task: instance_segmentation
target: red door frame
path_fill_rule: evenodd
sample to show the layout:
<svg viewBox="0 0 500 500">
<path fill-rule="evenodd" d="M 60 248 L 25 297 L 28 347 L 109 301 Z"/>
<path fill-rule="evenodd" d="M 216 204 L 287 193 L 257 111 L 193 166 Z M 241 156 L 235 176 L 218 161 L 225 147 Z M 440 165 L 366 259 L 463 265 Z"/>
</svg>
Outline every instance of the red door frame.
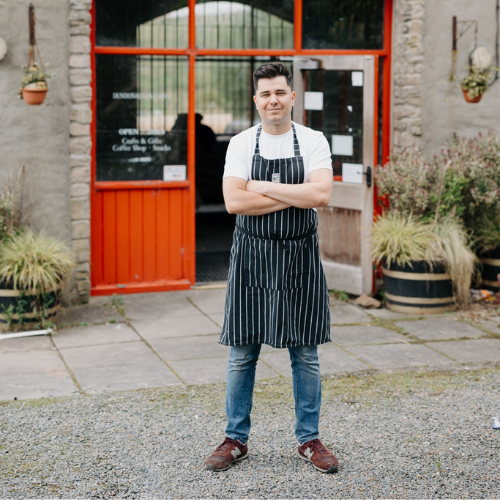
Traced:
<svg viewBox="0 0 500 500">
<path fill-rule="evenodd" d="M 95 75 L 95 54 L 126 55 L 174 55 L 187 57 L 189 70 L 188 81 L 188 143 L 187 159 L 188 181 L 171 183 L 162 181 L 96 181 L 96 150 L 95 139 L 92 142 L 91 197 L 91 211 L 95 204 L 97 191 L 118 189 L 171 188 L 185 188 L 190 192 L 187 201 L 181 210 L 186 210 L 189 215 L 189 225 L 186 229 L 185 254 L 185 266 L 187 279 L 178 282 L 138 283 L 126 288 L 110 285 L 105 287 L 91 288 L 91 295 L 110 295 L 114 293 L 132 293 L 188 289 L 195 281 L 195 64 L 197 56 L 257 56 L 261 55 L 274 56 L 352 55 L 375 55 L 375 81 L 374 166 L 378 163 L 379 71 L 378 58 L 384 59 L 382 107 L 382 154 L 383 164 L 387 159 L 390 151 L 391 69 L 393 0 L 385 0 L 384 25 L 384 39 L 383 48 L 378 50 L 337 50 L 323 49 L 319 50 L 302 48 L 302 8 L 303 0 L 294 0 L 294 48 L 285 50 L 265 49 L 197 49 L 195 35 L 195 0 L 188 0 L 189 14 L 189 24 L 188 47 L 183 49 L 175 49 L 95 46 L 95 12 L 94 5 L 98 0 L 93 0 L 91 11 L 91 62 L 92 74 Z M 93 97 L 91 102 L 93 114 L 91 128 L 92 138 L 96 137 L 96 78 L 92 78 Z"/>
</svg>

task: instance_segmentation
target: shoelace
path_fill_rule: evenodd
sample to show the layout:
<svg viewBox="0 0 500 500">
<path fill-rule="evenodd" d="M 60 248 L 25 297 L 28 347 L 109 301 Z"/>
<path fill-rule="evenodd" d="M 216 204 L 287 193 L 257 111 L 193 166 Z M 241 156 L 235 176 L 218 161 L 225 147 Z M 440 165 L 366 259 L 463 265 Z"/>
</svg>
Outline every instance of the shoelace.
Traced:
<svg viewBox="0 0 500 500">
<path fill-rule="evenodd" d="M 224 454 L 227 448 L 228 449 L 233 448 L 231 447 L 236 446 L 231 438 L 226 437 L 223 443 L 216 449 L 214 453 L 220 454 Z"/>
<path fill-rule="evenodd" d="M 308 447 L 312 452 L 317 451 L 320 455 L 324 456 L 329 454 L 328 450 L 324 446 L 319 439 L 314 439 L 308 443 Z"/>
</svg>

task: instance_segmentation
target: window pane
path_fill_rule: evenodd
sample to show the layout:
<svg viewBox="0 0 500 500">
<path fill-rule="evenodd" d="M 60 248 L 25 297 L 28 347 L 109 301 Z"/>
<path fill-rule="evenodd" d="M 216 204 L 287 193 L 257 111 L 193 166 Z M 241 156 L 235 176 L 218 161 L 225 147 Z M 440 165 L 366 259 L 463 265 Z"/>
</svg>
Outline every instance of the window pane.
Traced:
<svg viewBox="0 0 500 500">
<path fill-rule="evenodd" d="M 253 72 L 262 64 L 269 61 L 269 57 L 209 57 L 199 57 L 196 62 L 196 186 L 198 206 L 223 203 L 222 188 L 222 177 L 224 169 L 226 152 L 231 137 L 260 122 L 260 118 L 253 101 Z M 293 73 L 291 61 L 283 62 Z"/>
<path fill-rule="evenodd" d="M 308 0 L 303 2 L 303 48 L 325 49 L 329 48 L 342 49 L 383 49 L 384 0 Z"/>
<path fill-rule="evenodd" d="M 342 154 L 332 154 L 334 175 L 342 175 L 342 163 L 363 164 L 363 88 L 362 83 L 363 73 L 359 71 L 333 70 L 314 70 L 306 72 L 306 87 L 308 91 L 317 92 L 323 92 L 324 97 L 322 110 L 306 110 L 306 126 L 323 131 L 332 149 L 333 136 L 337 136 L 336 139 L 349 144 L 347 148 L 352 151 L 346 151 Z"/>
<path fill-rule="evenodd" d="M 195 8 L 196 22 L 196 44 L 198 48 L 217 48 L 221 49 L 234 48 L 262 48 L 285 49 L 293 48 L 293 34 L 294 4 L 293 0 L 252 0 L 245 2 L 199 0 Z"/>
<path fill-rule="evenodd" d="M 187 0 L 97 0 L 95 4 L 96 12 L 96 46 L 117 46 L 169 48 L 184 48 L 188 46 L 188 19 L 189 13 Z"/>
<path fill-rule="evenodd" d="M 97 114 L 96 119 L 97 181 L 136 180 L 163 180 L 163 165 L 187 165 L 188 62 L 185 58 L 169 56 L 128 56 L 96 55 Z"/>
</svg>

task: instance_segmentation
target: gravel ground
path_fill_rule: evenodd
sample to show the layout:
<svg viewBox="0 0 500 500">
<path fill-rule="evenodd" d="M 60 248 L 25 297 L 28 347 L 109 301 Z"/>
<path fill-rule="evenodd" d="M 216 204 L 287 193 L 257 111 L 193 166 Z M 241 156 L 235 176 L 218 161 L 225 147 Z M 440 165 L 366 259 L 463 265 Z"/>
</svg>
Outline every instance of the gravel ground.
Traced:
<svg viewBox="0 0 500 500">
<path fill-rule="evenodd" d="M 23 402 L 14 401 L 0 404 L 0 498 L 452 498 L 500 498 L 500 431 L 492 430 L 492 417 L 500 413 L 500 367 L 485 367 L 457 372 L 417 371 L 344 377 L 325 380 L 323 386 L 322 439 L 340 459 L 338 474 L 324 475 L 296 456 L 292 392 L 290 380 L 260 382 L 256 387 L 250 457 L 220 474 L 204 470 L 204 460 L 222 439 L 225 421 L 223 411 L 224 385 L 174 388 Z"/>
</svg>

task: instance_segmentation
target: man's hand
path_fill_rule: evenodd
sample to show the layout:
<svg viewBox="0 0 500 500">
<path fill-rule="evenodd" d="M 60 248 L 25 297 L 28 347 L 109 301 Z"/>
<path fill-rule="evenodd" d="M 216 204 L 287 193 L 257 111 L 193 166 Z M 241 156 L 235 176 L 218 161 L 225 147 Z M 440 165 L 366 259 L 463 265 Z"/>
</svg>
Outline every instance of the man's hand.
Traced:
<svg viewBox="0 0 500 500">
<path fill-rule="evenodd" d="M 324 168 L 315 170 L 309 174 L 309 182 L 301 184 L 285 184 L 262 181 L 251 180 L 246 183 L 246 191 L 262 195 L 298 208 L 302 208 L 306 209 L 326 206 L 329 202 L 333 185 L 333 172 L 329 169 Z"/>
<path fill-rule="evenodd" d="M 230 214 L 249 215 L 262 215 L 286 209 L 290 207 L 291 205 L 264 195 L 246 190 L 247 181 L 237 177 L 227 177 L 223 179 L 223 192 L 226 209 Z"/>
</svg>

